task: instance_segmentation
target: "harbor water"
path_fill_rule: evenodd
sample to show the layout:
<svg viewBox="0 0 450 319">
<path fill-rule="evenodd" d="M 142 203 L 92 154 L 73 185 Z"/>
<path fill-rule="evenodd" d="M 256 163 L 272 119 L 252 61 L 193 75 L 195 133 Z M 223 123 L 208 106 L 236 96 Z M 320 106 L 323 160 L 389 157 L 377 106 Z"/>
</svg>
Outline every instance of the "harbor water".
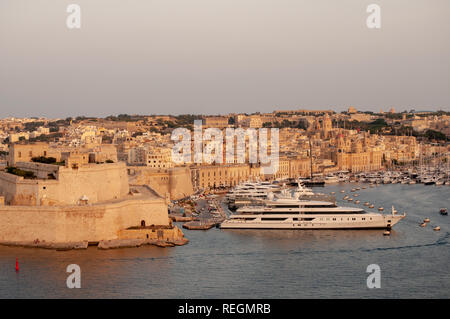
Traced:
<svg viewBox="0 0 450 319">
<path fill-rule="evenodd" d="M 313 191 L 328 193 L 334 192 L 339 205 L 364 207 L 373 213 L 382 205 L 385 214 L 390 214 L 392 204 L 401 215 L 404 211 L 408 215 L 394 227 L 390 236 L 383 236 L 383 230 L 222 230 L 215 228 L 205 231 L 182 229 L 189 241 L 188 245 L 171 248 L 161 248 L 150 246 L 129 249 L 99 250 L 95 247 L 77 251 L 60 251 L 0 246 L 0 298 L 7 298 L 450 298 L 450 217 L 439 214 L 439 208 L 450 206 L 450 187 L 417 185 L 391 184 L 370 188 L 368 184 L 347 183 L 324 186 Z M 70 264 L 78 264 L 81 269 L 81 289 L 69 289 L 66 285 L 67 274 L 66 267 Z M 366 282 L 368 275 L 366 266 L 377 263 L 381 270 L 381 288 L 368 289 Z M 342 200 L 345 194 L 359 200 L 360 205 Z M 427 217 L 431 220 L 425 228 L 418 225 Z M 351 188 L 367 187 L 356 192 L 360 196 L 354 197 Z M 374 210 L 363 206 L 365 202 L 374 203 Z M 15 267 L 17 257 L 21 269 L 16 273 Z M 440 231 L 433 231 L 434 226 L 440 226 Z"/>
</svg>

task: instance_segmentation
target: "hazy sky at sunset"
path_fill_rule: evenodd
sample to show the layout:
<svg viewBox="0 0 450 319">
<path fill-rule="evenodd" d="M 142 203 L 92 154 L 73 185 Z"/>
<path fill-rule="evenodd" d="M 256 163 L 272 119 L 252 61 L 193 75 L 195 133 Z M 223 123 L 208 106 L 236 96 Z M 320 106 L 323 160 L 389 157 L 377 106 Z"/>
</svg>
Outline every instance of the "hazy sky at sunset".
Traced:
<svg viewBox="0 0 450 319">
<path fill-rule="evenodd" d="M 171 114 L 190 113 L 225 114 L 231 112 L 270 112 L 276 109 L 314 108 L 343 110 L 351 105 L 360 110 L 414 109 L 419 110 L 441 109 L 450 110 L 450 0 L 149 0 L 0 0 L 0 117 L 15 116 L 37 116 L 60 117 L 83 115 L 96 116 L 125 113 L 132 114 Z M 82 9 L 81 30 L 71 30 L 66 27 L 66 6 L 71 3 L 78 3 Z M 366 25 L 366 6 L 372 3 L 381 5 L 381 30 L 368 29 Z"/>
</svg>

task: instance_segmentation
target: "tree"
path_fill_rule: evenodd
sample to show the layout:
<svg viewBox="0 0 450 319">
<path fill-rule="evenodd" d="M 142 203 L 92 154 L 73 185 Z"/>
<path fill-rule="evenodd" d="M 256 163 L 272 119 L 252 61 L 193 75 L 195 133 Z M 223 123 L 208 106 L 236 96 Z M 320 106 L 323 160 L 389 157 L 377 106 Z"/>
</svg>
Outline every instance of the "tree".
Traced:
<svg viewBox="0 0 450 319">
<path fill-rule="evenodd" d="M 29 171 L 22 170 L 15 167 L 7 167 L 6 170 L 6 172 L 12 174 L 23 177 L 26 179 L 32 179 L 36 178 L 36 177 L 33 172 Z"/>
<path fill-rule="evenodd" d="M 32 157 L 32 159 L 31 159 L 33 162 L 49 164 L 53 164 L 56 163 L 56 158 L 52 157 L 48 157 L 40 156 L 38 157 Z"/>
<path fill-rule="evenodd" d="M 447 139 L 446 135 L 438 131 L 432 130 L 430 129 L 426 131 L 424 135 L 425 137 L 431 140 L 441 140 L 446 141 Z"/>
<path fill-rule="evenodd" d="M 285 119 L 284 119 L 281 124 L 281 128 L 289 127 L 291 126 L 291 122 L 289 120 Z"/>
<path fill-rule="evenodd" d="M 134 138 L 138 136 L 142 136 L 143 134 L 143 132 L 139 131 L 134 133 L 133 132 L 132 137 L 134 137 Z"/>
<path fill-rule="evenodd" d="M 308 127 L 308 125 L 306 121 L 302 121 L 300 120 L 297 125 L 296 128 L 301 129 L 302 129 L 306 130 Z"/>
</svg>

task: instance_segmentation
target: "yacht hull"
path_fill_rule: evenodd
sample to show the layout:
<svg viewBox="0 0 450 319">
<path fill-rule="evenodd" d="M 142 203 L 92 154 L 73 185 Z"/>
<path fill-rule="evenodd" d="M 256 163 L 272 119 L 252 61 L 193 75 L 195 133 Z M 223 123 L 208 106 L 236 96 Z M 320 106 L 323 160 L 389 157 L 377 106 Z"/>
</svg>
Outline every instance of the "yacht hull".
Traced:
<svg viewBox="0 0 450 319">
<path fill-rule="evenodd" d="M 404 217 L 404 215 L 381 215 L 376 217 L 372 217 L 372 220 L 367 220 L 370 218 L 362 215 L 356 217 L 354 216 L 336 217 L 336 221 L 333 221 L 331 216 L 329 221 L 319 219 L 325 217 L 317 217 L 317 221 L 300 222 L 291 220 L 272 222 L 257 220 L 253 221 L 235 220 L 229 219 L 221 223 L 220 228 L 225 229 L 296 229 L 300 230 L 323 229 L 343 230 L 360 229 L 390 229 Z M 355 217 L 355 221 L 351 219 Z M 340 220 L 341 218 L 346 220 Z M 366 220 L 362 220 L 364 217 Z"/>
</svg>

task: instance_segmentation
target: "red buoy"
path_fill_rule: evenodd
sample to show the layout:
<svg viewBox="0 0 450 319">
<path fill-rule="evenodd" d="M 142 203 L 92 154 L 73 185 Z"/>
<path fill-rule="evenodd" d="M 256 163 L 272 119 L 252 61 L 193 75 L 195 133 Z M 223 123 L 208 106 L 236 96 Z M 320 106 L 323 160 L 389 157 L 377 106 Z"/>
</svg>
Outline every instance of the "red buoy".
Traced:
<svg viewBox="0 0 450 319">
<path fill-rule="evenodd" d="M 16 267 L 15 268 L 17 273 L 19 271 L 19 267 L 18 258 L 16 258 Z"/>
</svg>

